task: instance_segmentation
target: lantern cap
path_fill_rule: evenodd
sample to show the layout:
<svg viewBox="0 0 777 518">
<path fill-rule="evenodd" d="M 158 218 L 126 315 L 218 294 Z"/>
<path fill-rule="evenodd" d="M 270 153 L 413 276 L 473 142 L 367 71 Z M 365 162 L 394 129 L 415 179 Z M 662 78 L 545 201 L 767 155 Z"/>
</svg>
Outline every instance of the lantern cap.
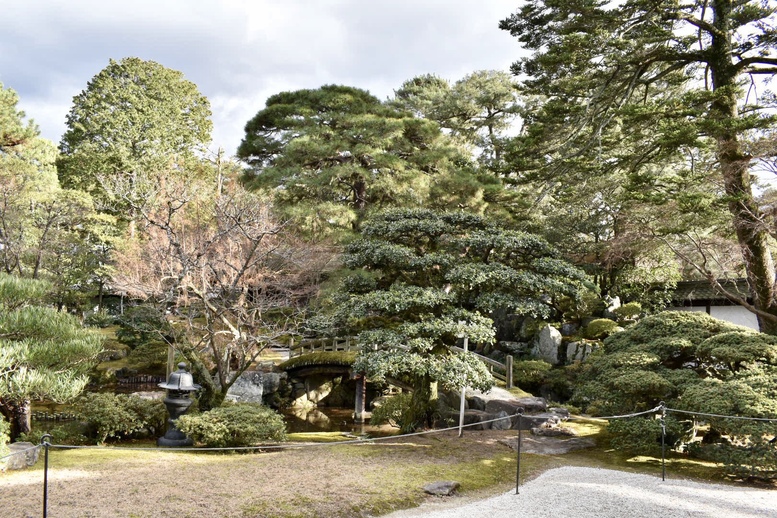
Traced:
<svg viewBox="0 0 777 518">
<path fill-rule="evenodd" d="M 201 388 L 201 386 L 193 383 L 193 378 L 186 368 L 186 363 L 182 362 L 178 364 L 178 370 L 171 373 L 166 383 L 159 383 L 159 387 L 167 390 L 185 392 L 192 392 Z"/>
</svg>

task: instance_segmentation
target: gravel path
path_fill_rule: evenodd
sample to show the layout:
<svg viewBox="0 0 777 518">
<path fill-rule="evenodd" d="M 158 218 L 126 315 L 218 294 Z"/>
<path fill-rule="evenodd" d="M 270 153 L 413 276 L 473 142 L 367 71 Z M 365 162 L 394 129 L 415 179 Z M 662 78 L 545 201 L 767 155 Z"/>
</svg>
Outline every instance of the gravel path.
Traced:
<svg viewBox="0 0 777 518">
<path fill-rule="evenodd" d="M 457 506 L 454 499 L 423 505 L 419 508 L 393 513 L 382 518 L 405 518 L 422 516 L 426 518 L 497 518 L 522 516 L 536 518 L 567 516 L 578 518 L 631 518 L 654 517 L 664 518 L 711 517 L 720 518 L 777 517 L 777 490 L 765 490 L 670 479 L 662 481 L 660 477 L 604 469 L 564 467 L 550 470 L 520 487 L 520 494 L 516 495 L 514 490 L 498 496 Z"/>
</svg>

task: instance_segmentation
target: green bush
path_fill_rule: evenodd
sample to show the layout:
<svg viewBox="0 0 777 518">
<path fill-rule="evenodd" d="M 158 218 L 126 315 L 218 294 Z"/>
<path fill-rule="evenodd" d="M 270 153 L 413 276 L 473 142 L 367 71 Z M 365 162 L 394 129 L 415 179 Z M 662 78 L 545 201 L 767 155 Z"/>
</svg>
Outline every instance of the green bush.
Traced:
<svg viewBox="0 0 777 518">
<path fill-rule="evenodd" d="M 225 405 L 200 414 L 181 416 L 176 422 L 176 427 L 195 441 L 209 447 L 233 447 L 252 446 L 264 441 L 284 441 L 286 437 L 285 424 L 281 415 L 269 408 L 259 404 L 247 403 L 225 404 Z"/>
<path fill-rule="evenodd" d="M 10 423 L 4 419 L 5 418 L 0 417 L 0 457 L 5 455 L 9 452 L 7 445 L 10 439 Z"/>
<path fill-rule="evenodd" d="M 540 386 L 544 384 L 553 365 L 541 360 L 525 360 L 523 361 L 515 361 L 513 365 L 513 379 L 514 385 L 528 392 L 536 392 Z"/>
<path fill-rule="evenodd" d="M 609 422 L 607 429 L 611 435 L 610 444 L 615 449 L 633 455 L 661 456 L 661 439 L 662 433 L 660 421 L 652 416 L 613 420 Z M 682 423 L 671 416 L 665 418 L 666 428 L 665 446 L 667 451 L 680 445 L 681 440 L 685 433 Z"/>
<path fill-rule="evenodd" d="M 145 343 L 138 346 L 130 352 L 126 359 L 128 368 L 134 371 L 142 372 L 148 374 L 164 374 L 166 370 L 168 346 L 162 343 Z"/>
<path fill-rule="evenodd" d="M 96 438 L 98 443 L 103 443 L 109 438 L 128 438 L 145 431 L 153 436 L 159 435 L 163 432 L 167 414 L 163 403 L 159 400 L 148 400 L 137 397 L 122 394 L 102 393 L 86 393 L 75 403 L 75 408 L 82 418 L 88 425 L 90 437 Z"/>
<path fill-rule="evenodd" d="M 586 338 L 599 340 L 607 337 L 615 332 L 619 326 L 615 321 L 608 319 L 595 319 L 586 326 L 584 334 Z"/>
<path fill-rule="evenodd" d="M 572 401 L 592 415 L 621 415 L 655 408 L 662 400 L 669 407 L 689 412 L 753 418 L 777 418 L 777 338 L 712 318 L 704 313 L 668 311 L 644 318 L 634 325 L 605 339 L 602 349 L 580 364 Z M 770 442 L 775 430 L 759 422 L 710 418 L 706 424 L 710 430 L 695 429 L 691 419 L 672 432 L 680 434 L 677 446 L 693 455 L 703 455 L 724 464 L 727 473 L 764 478 L 777 478 L 777 443 Z M 655 422 L 634 424 L 614 423 L 610 428 L 615 444 L 630 451 L 645 451 L 646 445 L 655 445 Z M 704 431 L 706 442 L 700 445 L 690 440 Z M 721 441 L 710 441 L 718 436 Z"/>
<path fill-rule="evenodd" d="M 370 423 L 375 426 L 387 423 L 403 430 L 412 428 L 415 423 L 410 423 L 406 422 L 406 416 L 410 415 L 410 410 L 412 402 L 412 394 L 407 392 L 403 392 L 387 398 L 380 406 L 375 407 L 372 412 Z"/>
<path fill-rule="evenodd" d="M 640 303 L 636 302 L 629 302 L 613 310 L 613 313 L 617 316 L 619 320 L 624 320 L 629 321 L 637 319 L 642 313 L 642 307 Z"/>
<path fill-rule="evenodd" d="M 156 343 L 169 343 L 174 342 L 174 330 L 163 313 L 153 306 L 144 304 L 128 308 L 123 314 L 115 319 L 119 327 L 116 333 L 117 339 L 133 349 L 143 344 Z"/>
<path fill-rule="evenodd" d="M 63 445 L 88 445 L 94 441 L 87 436 L 88 425 L 78 421 L 69 421 L 62 423 L 48 423 L 39 429 L 36 428 L 25 434 L 21 434 L 20 439 L 35 444 L 40 444 L 43 435 L 47 434 L 51 436 L 49 443 Z"/>
<path fill-rule="evenodd" d="M 115 317 L 104 310 L 99 310 L 101 311 L 92 312 L 86 315 L 84 319 L 84 325 L 90 327 L 106 328 L 113 324 L 116 320 Z"/>
</svg>

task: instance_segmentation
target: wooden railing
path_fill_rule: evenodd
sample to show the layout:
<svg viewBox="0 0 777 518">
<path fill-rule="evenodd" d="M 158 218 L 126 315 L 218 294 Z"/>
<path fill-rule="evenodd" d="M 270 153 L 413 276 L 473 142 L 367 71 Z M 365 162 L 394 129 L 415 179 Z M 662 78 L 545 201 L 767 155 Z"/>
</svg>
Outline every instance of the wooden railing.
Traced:
<svg viewBox="0 0 777 518">
<path fill-rule="evenodd" d="M 513 386 L 513 357 L 507 354 L 505 364 L 471 351 L 467 351 L 474 355 L 482 362 L 486 365 L 492 376 L 496 379 L 504 382 L 507 389 L 511 389 Z M 454 346 L 453 345 L 452 349 L 457 351 L 463 353 L 464 349 Z"/>
<path fill-rule="evenodd" d="M 291 358 L 316 352 L 341 352 L 355 351 L 359 350 L 358 346 L 354 338 L 350 337 L 337 337 L 333 338 L 305 339 L 297 343 L 292 342 L 289 347 L 289 357 Z"/>
<path fill-rule="evenodd" d="M 338 337 L 334 338 L 305 339 L 297 343 L 292 342 L 289 347 L 289 357 L 292 358 L 306 354 L 317 352 L 358 351 L 359 347 L 354 337 Z M 485 364 L 494 378 L 505 383 L 507 389 L 513 388 L 513 357 L 507 354 L 505 364 L 473 352 L 469 351 Z M 462 348 L 453 346 L 452 349 L 458 352 L 465 352 Z"/>
</svg>

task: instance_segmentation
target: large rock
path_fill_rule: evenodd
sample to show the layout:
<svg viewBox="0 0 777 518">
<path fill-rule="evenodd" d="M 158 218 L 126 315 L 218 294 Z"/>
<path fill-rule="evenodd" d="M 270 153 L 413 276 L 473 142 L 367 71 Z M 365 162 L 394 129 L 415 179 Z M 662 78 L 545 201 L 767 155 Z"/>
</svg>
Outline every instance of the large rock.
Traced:
<svg viewBox="0 0 777 518">
<path fill-rule="evenodd" d="M 9 445 L 9 456 L 0 463 L 0 467 L 4 470 L 19 470 L 35 465 L 39 457 L 41 448 L 29 442 L 16 442 Z"/>
<path fill-rule="evenodd" d="M 248 403 L 261 403 L 264 392 L 264 373 L 256 371 L 247 371 L 242 374 L 229 389 L 227 396 L 231 399 L 239 402 Z"/>
<path fill-rule="evenodd" d="M 491 420 L 495 418 L 495 415 L 479 410 L 468 409 L 464 413 L 463 424 L 467 427 L 466 430 L 483 430 L 490 429 L 492 425 Z M 457 426 L 459 422 L 459 412 L 450 411 L 443 416 L 446 420 L 443 422 L 438 423 L 438 426 L 443 427 Z"/>
<path fill-rule="evenodd" d="M 566 358 L 568 364 L 574 361 L 583 361 L 589 356 L 592 351 L 592 347 L 589 343 L 583 342 L 571 342 L 567 345 Z"/>
<path fill-rule="evenodd" d="M 516 415 L 519 411 L 525 414 L 529 414 L 539 412 L 543 412 L 547 410 L 547 403 L 545 399 L 540 397 L 527 397 L 523 398 L 501 399 L 493 399 L 486 402 L 485 411 L 490 413 L 497 414 L 501 411 L 505 411 L 510 415 Z"/>
<path fill-rule="evenodd" d="M 501 411 L 496 415 L 495 419 L 500 419 L 491 423 L 491 429 L 496 430 L 510 430 L 513 426 L 513 421 L 509 414 L 505 411 Z"/>
<path fill-rule="evenodd" d="M 423 488 L 426 493 L 437 496 L 449 496 L 453 494 L 460 487 L 460 483 L 453 481 L 439 481 L 437 482 L 431 483 L 424 486 Z"/>
<path fill-rule="evenodd" d="M 559 348 L 562 342 L 562 334 L 555 328 L 548 325 L 543 328 L 540 332 L 532 352 L 534 356 L 553 365 L 559 364 Z"/>
<path fill-rule="evenodd" d="M 231 400 L 240 402 L 257 403 L 262 403 L 262 400 L 265 395 L 278 391 L 281 382 L 282 374 L 272 372 L 254 371 L 247 371 L 242 374 L 230 388 L 226 396 Z"/>
</svg>

